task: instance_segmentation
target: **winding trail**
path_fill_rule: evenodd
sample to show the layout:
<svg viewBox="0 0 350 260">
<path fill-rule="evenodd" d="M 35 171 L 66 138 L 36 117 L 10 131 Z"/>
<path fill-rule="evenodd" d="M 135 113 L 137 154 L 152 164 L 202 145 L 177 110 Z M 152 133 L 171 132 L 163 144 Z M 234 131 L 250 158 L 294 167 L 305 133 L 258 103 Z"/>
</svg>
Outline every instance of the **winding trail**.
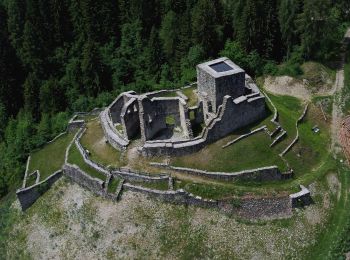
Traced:
<svg viewBox="0 0 350 260">
<path fill-rule="evenodd" d="M 336 80 L 334 86 L 332 90 L 333 100 L 332 118 L 331 127 L 331 149 L 335 154 L 341 152 L 341 149 L 339 135 L 340 126 L 344 115 L 341 108 L 342 104 L 342 97 L 341 93 L 344 86 L 344 68 L 345 60 L 346 56 L 345 45 L 350 39 L 350 27 L 346 33 L 344 37 L 344 48 L 342 48 L 340 70 L 339 68 L 336 74 Z"/>
</svg>

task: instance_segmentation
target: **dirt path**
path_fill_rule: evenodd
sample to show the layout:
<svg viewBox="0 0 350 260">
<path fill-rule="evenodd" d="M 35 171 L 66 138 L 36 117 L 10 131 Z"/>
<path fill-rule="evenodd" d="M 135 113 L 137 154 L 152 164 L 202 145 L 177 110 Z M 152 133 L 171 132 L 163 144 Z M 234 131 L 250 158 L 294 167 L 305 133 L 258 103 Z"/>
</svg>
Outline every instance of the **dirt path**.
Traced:
<svg viewBox="0 0 350 260">
<path fill-rule="evenodd" d="M 332 93 L 334 101 L 333 102 L 332 116 L 331 129 L 331 150 L 335 153 L 341 152 L 340 142 L 339 137 L 339 132 L 341 123 L 344 115 L 343 115 L 341 107 L 342 103 L 342 98 L 341 94 L 344 87 L 344 67 L 346 55 L 346 52 L 343 50 L 341 54 L 341 66 L 336 75 L 336 80 L 333 89 L 333 93 Z M 344 40 L 350 38 L 350 28 L 349 28 L 346 33 L 344 37 Z"/>
</svg>

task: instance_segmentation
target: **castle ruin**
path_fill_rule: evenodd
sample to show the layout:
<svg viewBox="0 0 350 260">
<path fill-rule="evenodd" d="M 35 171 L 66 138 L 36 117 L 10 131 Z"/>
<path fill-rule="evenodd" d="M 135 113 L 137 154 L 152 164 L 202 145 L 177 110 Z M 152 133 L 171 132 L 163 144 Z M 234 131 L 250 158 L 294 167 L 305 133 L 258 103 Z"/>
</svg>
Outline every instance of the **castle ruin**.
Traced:
<svg viewBox="0 0 350 260">
<path fill-rule="evenodd" d="M 216 141 L 228 135 L 238 129 L 249 125 L 262 119 L 266 116 L 265 98 L 249 75 L 242 69 L 227 58 L 221 58 L 197 65 L 197 89 L 193 91 L 191 106 L 188 97 L 178 90 L 166 90 L 147 93 L 139 95 L 132 91 L 123 93 L 109 106 L 101 113 L 100 118 L 106 139 L 115 149 L 123 150 L 135 139 L 141 139 L 140 152 L 146 156 L 171 155 L 176 156 L 196 152 L 208 144 Z"/>
</svg>

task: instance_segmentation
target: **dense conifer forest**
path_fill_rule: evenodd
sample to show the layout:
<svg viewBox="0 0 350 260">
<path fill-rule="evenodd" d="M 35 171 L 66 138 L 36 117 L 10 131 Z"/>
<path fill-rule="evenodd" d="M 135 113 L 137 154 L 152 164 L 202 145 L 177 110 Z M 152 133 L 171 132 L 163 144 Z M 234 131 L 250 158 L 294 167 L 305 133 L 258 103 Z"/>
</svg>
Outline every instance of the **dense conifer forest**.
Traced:
<svg viewBox="0 0 350 260">
<path fill-rule="evenodd" d="M 306 60 L 314 60 L 326 63 L 336 60 L 343 34 L 350 16 L 350 1 L 344 0 L 126 0 L 0 0 L 0 198 L 17 187 L 23 176 L 25 161 L 30 151 L 41 145 L 64 129 L 67 121 L 74 111 L 86 111 L 96 107 L 105 106 L 121 92 L 130 89 L 140 92 L 155 89 L 176 87 L 195 80 L 195 64 L 219 56 L 228 56 L 254 76 L 265 74 L 283 74 L 296 75 L 301 72 L 299 65 Z"/>
</svg>

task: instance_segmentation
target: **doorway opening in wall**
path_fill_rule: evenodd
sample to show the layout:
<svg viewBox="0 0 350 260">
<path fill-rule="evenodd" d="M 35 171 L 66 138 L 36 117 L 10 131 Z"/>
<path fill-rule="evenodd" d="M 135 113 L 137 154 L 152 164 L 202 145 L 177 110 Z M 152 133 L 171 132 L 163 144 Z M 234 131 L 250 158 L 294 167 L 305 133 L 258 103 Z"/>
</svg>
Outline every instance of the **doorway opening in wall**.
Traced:
<svg viewBox="0 0 350 260">
<path fill-rule="evenodd" d="M 213 111 L 212 102 L 208 101 L 208 113 L 212 113 Z"/>
</svg>

